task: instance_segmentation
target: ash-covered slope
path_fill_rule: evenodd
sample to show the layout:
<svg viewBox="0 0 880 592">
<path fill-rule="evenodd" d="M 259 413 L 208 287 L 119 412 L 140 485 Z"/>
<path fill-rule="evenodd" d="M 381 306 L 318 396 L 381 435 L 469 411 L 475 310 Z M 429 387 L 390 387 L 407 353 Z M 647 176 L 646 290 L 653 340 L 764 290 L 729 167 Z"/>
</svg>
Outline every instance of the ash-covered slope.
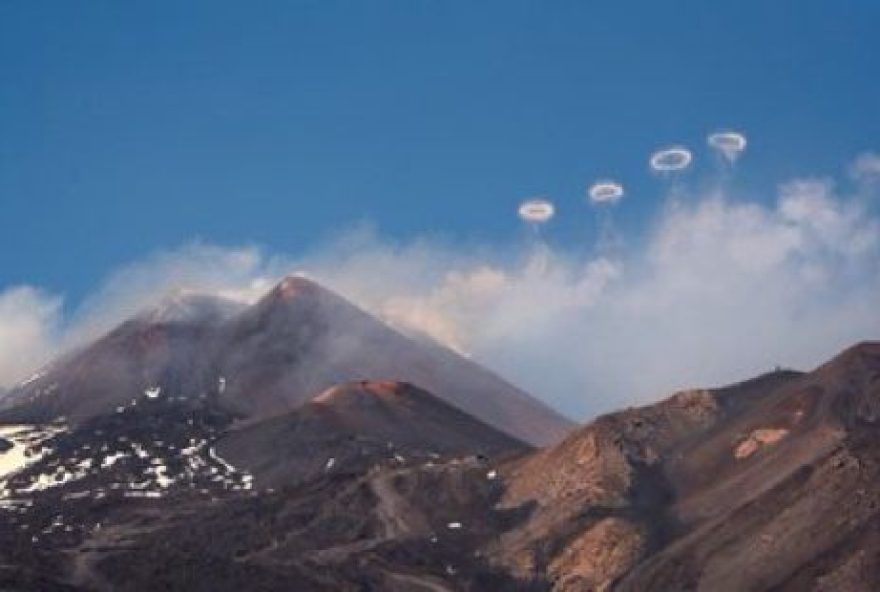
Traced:
<svg viewBox="0 0 880 592">
<path fill-rule="evenodd" d="M 531 508 L 527 519 L 501 535 L 486 551 L 495 564 L 521 578 L 542 578 L 553 591 L 605 590 L 674 537 L 678 522 L 669 512 L 678 495 L 667 467 L 691 450 L 699 454 L 700 441 L 738 416 L 748 413 L 757 403 L 800 375 L 793 372 L 778 372 L 727 388 L 685 391 L 657 404 L 606 415 L 572 433 L 563 442 L 507 464 L 501 469 L 506 488 L 500 508 Z"/>
<path fill-rule="evenodd" d="M 273 486 L 289 485 L 310 480 L 320 473 L 357 472 L 368 468 L 379 459 L 392 459 L 400 464 L 415 459 L 426 461 L 469 455 L 488 457 L 526 451 L 528 446 L 485 424 L 413 385 L 391 381 L 360 381 L 332 387 L 293 412 L 235 430 L 220 440 L 217 447 L 219 454 L 236 466 L 248 470 L 262 483 Z"/>
<path fill-rule="evenodd" d="M 304 278 L 288 277 L 255 305 L 239 311 L 232 303 L 193 295 L 181 297 L 148 313 L 128 321 L 94 343 L 53 363 L 38 376 L 13 390 L 1 403 L 0 421 L 45 422 L 61 417 L 75 423 L 114 409 L 153 387 L 184 399 L 216 398 L 223 406 L 247 421 L 254 422 L 290 411 L 307 401 L 313 394 L 342 382 L 384 378 L 414 383 L 481 420 L 513 436 L 536 445 L 557 441 L 571 426 L 570 422 L 512 385 L 473 362 L 440 345 L 413 340 L 397 332 L 335 294 Z"/>
<path fill-rule="evenodd" d="M 876 535 L 880 515 L 880 343 L 863 343 L 846 351 L 818 369 L 763 397 L 750 411 L 709 431 L 689 448 L 667 462 L 668 474 L 678 490 L 669 514 L 679 523 L 679 535 L 648 561 L 634 569 L 618 586 L 623 590 L 665 589 L 672 588 L 707 590 L 875 590 L 880 579 L 880 541 Z"/>
<path fill-rule="evenodd" d="M 880 580 L 880 537 L 874 536 L 880 519 L 880 343 L 857 345 L 811 373 L 778 372 L 723 389 L 684 392 L 655 405 L 605 416 L 572 434 L 560 444 L 510 464 L 504 468 L 505 493 L 500 506 L 512 508 L 532 507 L 528 518 L 502 535 L 486 549 L 494 564 L 520 577 L 542 576 L 552 590 L 713 590 L 874 590 Z"/>
</svg>

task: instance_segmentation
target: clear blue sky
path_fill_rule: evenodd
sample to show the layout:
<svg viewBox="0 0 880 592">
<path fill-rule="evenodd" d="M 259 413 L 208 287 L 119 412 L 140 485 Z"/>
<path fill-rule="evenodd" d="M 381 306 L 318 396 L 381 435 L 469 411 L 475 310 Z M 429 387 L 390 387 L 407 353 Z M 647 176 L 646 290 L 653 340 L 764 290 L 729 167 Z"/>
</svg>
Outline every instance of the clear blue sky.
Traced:
<svg viewBox="0 0 880 592">
<path fill-rule="evenodd" d="M 581 208 L 584 185 L 597 175 L 620 177 L 631 190 L 619 213 L 623 224 L 636 228 L 653 202 L 657 183 L 645 172 L 648 152 L 671 141 L 701 146 L 705 132 L 728 125 L 748 132 L 751 142 L 740 183 L 765 190 L 793 174 L 836 173 L 859 151 L 880 148 L 880 2 L 856 1 L 518 2 L 514 1 L 276 2 L 45 2 L 21 0 L 0 3 L 0 287 L 29 282 L 77 299 L 117 265 L 195 238 L 225 244 L 255 242 L 277 251 L 294 252 L 358 220 L 373 220 L 386 235 L 402 240 L 427 233 L 489 241 L 509 239 L 519 231 L 513 209 L 521 198 L 541 192 L 553 196 L 563 213 Z M 581 232 L 582 218 L 560 216 L 554 240 L 565 241 Z"/>
</svg>

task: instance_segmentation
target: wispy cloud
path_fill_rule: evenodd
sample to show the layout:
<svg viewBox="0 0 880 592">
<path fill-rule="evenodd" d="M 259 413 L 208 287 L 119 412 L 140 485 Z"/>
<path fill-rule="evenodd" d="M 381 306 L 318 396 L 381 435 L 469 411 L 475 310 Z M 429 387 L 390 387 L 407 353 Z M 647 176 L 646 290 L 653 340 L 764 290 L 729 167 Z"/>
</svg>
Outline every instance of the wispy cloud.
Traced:
<svg viewBox="0 0 880 592">
<path fill-rule="evenodd" d="M 688 196 L 686 188 L 676 187 L 676 196 L 658 216 L 636 250 L 587 258 L 541 246 L 463 248 L 426 241 L 396 244 L 367 229 L 356 230 L 298 257 L 270 254 L 253 247 L 232 248 L 195 244 L 160 254 L 116 272 L 69 319 L 58 319 L 58 299 L 24 287 L 5 292 L 0 300 L 0 383 L 21 379 L 25 369 L 59 350 L 96 334 L 176 288 L 198 289 L 246 300 L 257 298 L 283 273 L 302 270 L 406 331 L 426 333 L 490 366 L 556 407 L 582 417 L 623 405 L 652 399 L 678 388 L 726 383 L 781 365 L 808 368 L 856 340 L 880 337 L 880 222 L 869 207 L 877 188 L 868 188 L 873 162 L 868 154 L 851 165 L 858 187 L 845 195 L 828 179 L 799 179 L 782 184 L 772 204 L 733 199 L 722 190 Z"/>
<path fill-rule="evenodd" d="M 859 156 L 853 163 L 850 170 L 851 176 L 858 181 L 867 182 L 880 182 L 880 154 L 871 152 L 866 152 Z"/>
<path fill-rule="evenodd" d="M 56 340 L 61 319 L 61 299 L 50 295 L 28 286 L 16 286 L 0 292 L 0 385 L 8 384 L 26 377 L 33 369 L 46 362 L 57 349 Z"/>
</svg>

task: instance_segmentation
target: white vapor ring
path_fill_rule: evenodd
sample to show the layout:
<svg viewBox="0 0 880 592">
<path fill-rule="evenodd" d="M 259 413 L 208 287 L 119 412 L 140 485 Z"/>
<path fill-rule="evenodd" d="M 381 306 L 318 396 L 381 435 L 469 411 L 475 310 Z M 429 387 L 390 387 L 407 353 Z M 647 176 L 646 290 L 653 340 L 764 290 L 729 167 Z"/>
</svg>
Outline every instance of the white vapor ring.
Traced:
<svg viewBox="0 0 880 592">
<path fill-rule="evenodd" d="M 692 152 L 686 148 L 679 146 L 674 146 L 659 150 L 652 154 L 650 158 L 650 166 L 652 170 L 659 172 L 672 172 L 686 169 L 690 164 L 692 160 Z"/>
<path fill-rule="evenodd" d="M 524 202 L 519 206 L 518 213 L 521 219 L 528 222 L 539 223 L 543 223 L 548 221 L 555 215 L 555 207 L 550 201 L 543 199 L 532 199 Z"/>
<path fill-rule="evenodd" d="M 706 140 L 709 146 L 721 152 L 729 158 L 733 158 L 738 154 L 744 151 L 747 145 L 747 140 L 745 136 L 739 132 L 729 131 L 711 133 Z"/>
<path fill-rule="evenodd" d="M 617 182 L 610 180 L 596 181 L 589 189 L 588 193 L 590 201 L 597 204 L 613 204 L 618 202 L 624 195 L 624 190 L 623 185 Z"/>
</svg>

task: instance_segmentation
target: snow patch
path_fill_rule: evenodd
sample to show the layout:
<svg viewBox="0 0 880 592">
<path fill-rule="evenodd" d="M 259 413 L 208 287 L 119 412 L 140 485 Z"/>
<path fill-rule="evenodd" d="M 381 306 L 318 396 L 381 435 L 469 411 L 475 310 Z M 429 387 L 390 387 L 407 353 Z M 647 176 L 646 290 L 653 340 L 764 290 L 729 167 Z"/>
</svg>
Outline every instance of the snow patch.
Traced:
<svg viewBox="0 0 880 592">
<path fill-rule="evenodd" d="M 216 454 L 216 450 L 214 446 L 210 447 L 208 452 L 211 459 L 217 462 L 223 466 L 225 470 L 231 473 L 236 472 L 236 468 L 225 460 L 220 457 Z"/>
<path fill-rule="evenodd" d="M 4 453 L 0 453 L 0 488 L 4 488 L 5 484 L 3 479 L 16 473 L 37 462 L 52 451 L 43 443 L 67 428 L 60 425 L 39 426 L 35 425 L 9 425 L 0 427 L 0 437 L 11 443 L 12 447 Z"/>
<path fill-rule="evenodd" d="M 125 452 L 117 452 L 106 455 L 102 461 L 101 467 L 105 469 L 114 466 L 118 461 L 127 456 Z"/>
</svg>

